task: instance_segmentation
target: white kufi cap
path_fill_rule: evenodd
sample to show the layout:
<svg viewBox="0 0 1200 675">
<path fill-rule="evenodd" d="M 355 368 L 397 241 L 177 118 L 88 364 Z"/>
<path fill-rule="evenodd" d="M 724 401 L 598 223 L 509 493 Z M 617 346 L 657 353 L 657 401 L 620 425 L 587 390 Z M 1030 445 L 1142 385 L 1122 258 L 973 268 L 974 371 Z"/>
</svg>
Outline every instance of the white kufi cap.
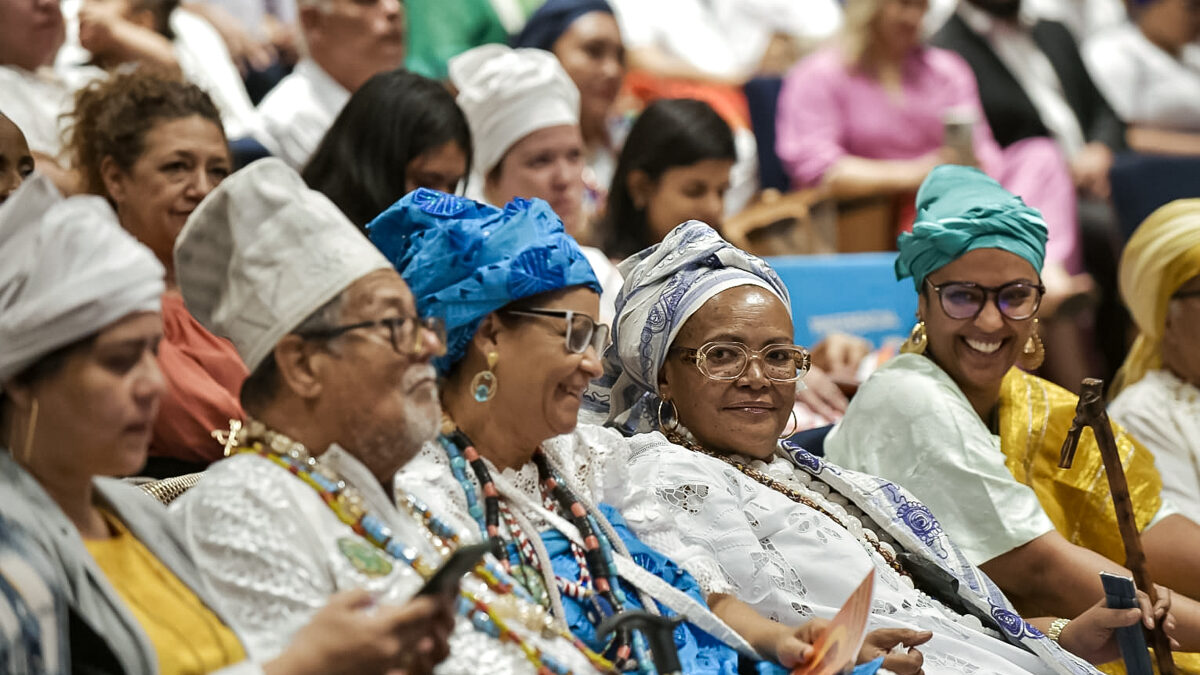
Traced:
<svg viewBox="0 0 1200 675">
<path fill-rule="evenodd" d="M 501 44 L 489 44 L 469 50 L 451 59 L 448 65 L 450 80 L 459 92 L 456 100 L 467 118 L 474 146 L 474 167 L 484 177 L 495 167 L 514 144 L 532 132 L 554 126 L 579 124 L 580 95 L 577 88 L 553 54 L 543 50 L 527 48 L 513 49 Z"/>
<path fill-rule="evenodd" d="M 64 200 L 46 177 L 38 176 L 27 181 L 0 207 L 0 289 L 0 384 L 19 374 L 55 350 L 88 337 L 134 312 L 161 311 L 161 296 L 165 289 L 164 268 L 151 251 L 122 229 L 108 201 L 98 196 L 79 196 Z"/>
<path fill-rule="evenodd" d="M 253 372 L 283 337 L 358 279 L 376 270 L 392 268 L 388 261 L 327 197 L 308 188 L 298 174 L 279 159 L 269 158 L 255 162 L 224 180 L 192 213 L 175 244 L 175 270 L 180 289 L 190 313 L 209 330 L 232 341 L 249 370 Z"/>
</svg>

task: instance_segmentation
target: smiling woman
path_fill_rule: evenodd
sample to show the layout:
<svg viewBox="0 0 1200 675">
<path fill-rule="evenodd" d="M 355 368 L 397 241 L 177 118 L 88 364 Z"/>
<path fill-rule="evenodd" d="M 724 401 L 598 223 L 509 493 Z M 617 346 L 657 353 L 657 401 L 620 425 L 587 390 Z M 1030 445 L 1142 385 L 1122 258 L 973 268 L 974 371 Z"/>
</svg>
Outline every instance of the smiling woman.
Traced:
<svg viewBox="0 0 1200 675">
<path fill-rule="evenodd" d="M 230 343 L 211 334 L 191 317 L 174 285 L 173 243 L 194 209 L 233 169 L 218 111 L 207 95 L 194 85 L 141 70 L 113 76 L 79 91 L 68 137 L 68 149 L 85 191 L 106 198 L 115 209 L 122 227 L 153 252 L 166 270 L 167 290 L 163 296 L 164 341 L 157 357 L 168 384 L 155 426 L 146 473 L 162 477 L 198 470 L 221 456 L 209 433 L 227 426 L 229 419 L 243 417 L 236 395 L 248 373 Z"/>
</svg>

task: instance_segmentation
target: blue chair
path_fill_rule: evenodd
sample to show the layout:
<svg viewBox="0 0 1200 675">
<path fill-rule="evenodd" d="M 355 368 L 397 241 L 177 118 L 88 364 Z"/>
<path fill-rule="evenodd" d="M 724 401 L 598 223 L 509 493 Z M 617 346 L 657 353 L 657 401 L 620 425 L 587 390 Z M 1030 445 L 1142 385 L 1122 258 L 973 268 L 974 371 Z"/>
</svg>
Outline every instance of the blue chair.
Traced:
<svg viewBox="0 0 1200 675">
<path fill-rule="evenodd" d="M 870 341 L 877 347 L 892 338 L 905 339 L 913 324 L 918 302 L 910 281 L 896 282 L 893 266 L 896 254 L 885 252 L 802 256 L 785 256 L 769 258 L 769 262 L 788 287 L 791 297 L 796 344 L 812 346 L 831 332 L 840 332 L 860 336 Z"/>
<path fill-rule="evenodd" d="M 1110 173 L 1113 203 L 1122 232 L 1127 239 L 1141 222 L 1159 207 L 1176 199 L 1200 197 L 1200 157 L 1190 156 L 1162 156 L 1125 153 L 1117 157 Z"/>
</svg>

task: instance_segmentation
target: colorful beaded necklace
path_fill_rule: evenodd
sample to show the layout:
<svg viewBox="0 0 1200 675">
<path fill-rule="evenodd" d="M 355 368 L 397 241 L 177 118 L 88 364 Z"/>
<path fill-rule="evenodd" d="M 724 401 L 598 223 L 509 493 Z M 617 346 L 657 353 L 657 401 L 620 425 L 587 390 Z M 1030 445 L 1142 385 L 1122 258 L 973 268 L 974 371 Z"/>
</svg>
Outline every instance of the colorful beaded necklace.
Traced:
<svg viewBox="0 0 1200 675">
<path fill-rule="evenodd" d="M 360 494 L 316 458 L 312 457 L 304 445 L 268 428 L 259 421 L 251 419 L 245 424 L 231 419 L 229 432 L 214 432 L 214 437 L 225 446 L 225 456 L 247 453 L 256 454 L 280 466 L 314 489 L 326 505 L 357 534 L 392 557 L 407 564 L 424 579 L 430 579 L 438 566 L 429 566 L 414 548 L 398 541 L 384 521 L 368 511 Z M 499 611 L 469 591 L 460 588 L 459 613 L 468 618 L 476 629 L 498 640 L 512 642 L 532 664 L 539 675 L 570 675 L 570 670 L 527 641 L 511 627 Z M 427 505 L 414 495 L 403 493 L 402 504 L 411 515 L 425 525 L 423 530 L 433 546 L 445 559 L 459 545 L 459 535 L 453 528 L 437 517 Z M 542 609 L 512 578 L 486 558 L 473 570 L 498 597 L 515 596 L 538 610 Z M 529 629 L 566 639 L 599 670 L 610 673 L 615 666 L 567 632 L 555 630 L 553 618 L 542 612 L 530 621 Z"/>
<path fill-rule="evenodd" d="M 611 543 L 590 512 L 551 466 L 544 452 L 539 448 L 533 456 L 543 494 L 578 530 L 584 542 L 581 561 L 578 549 L 572 542 L 572 551 L 580 565 L 580 581 L 576 584 L 556 577 L 556 584 L 569 596 L 593 601 L 595 624 L 607 616 L 622 611 L 628 600 L 619 584 Z M 463 489 L 472 516 L 480 527 L 480 531 L 500 541 L 500 519 L 506 507 L 501 501 L 489 468 L 466 434 L 446 418 L 439 441 L 449 458 L 452 472 Z M 613 654 L 618 668 L 651 672 L 649 656 L 642 635 L 621 630 L 605 651 Z M 517 524 L 515 518 L 506 516 L 505 521 L 514 542 L 508 546 L 507 555 L 498 555 L 509 571 L 516 564 L 539 570 L 541 565 L 526 534 Z M 475 487 L 465 472 L 469 464 L 484 496 L 484 509 L 479 509 Z M 530 574 L 517 577 L 529 579 Z M 590 581 L 590 593 L 586 587 Z"/>
<path fill-rule="evenodd" d="M 670 442 L 698 453 L 718 459 L 733 467 L 751 479 L 789 498 L 794 502 L 802 504 L 823 514 L 847 532 L 851 531 L 844 523 L 816 501 L 801 492 L 746 464 L 730 456 L 711 451 L 673 429 L 664 434 Z M 904 577 L 908 575 L 895 556 L 884 548 L 877 538 L 865 536 L 865 528 L 863 539 L 877 552 L 888 565 Z"/>
</svg>

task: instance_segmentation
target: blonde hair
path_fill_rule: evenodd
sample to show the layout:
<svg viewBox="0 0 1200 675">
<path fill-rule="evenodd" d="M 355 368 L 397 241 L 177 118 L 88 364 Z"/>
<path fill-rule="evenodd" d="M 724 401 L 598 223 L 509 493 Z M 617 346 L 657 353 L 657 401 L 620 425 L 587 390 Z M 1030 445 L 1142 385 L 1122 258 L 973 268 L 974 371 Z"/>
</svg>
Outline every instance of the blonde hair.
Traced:
<svg viewBox="0 0 1200 675">
<path fill-rule="evenodd" d="M 858 66 L 862 64 L 862 60 L 869 44 L 873 38 L 873 27 L 879 12 L 886 0 L 846 0 L 844 14 L 844 21 L 841 39 L 842 48 L 848 62 L 853 65 Z"/>
</svg>

